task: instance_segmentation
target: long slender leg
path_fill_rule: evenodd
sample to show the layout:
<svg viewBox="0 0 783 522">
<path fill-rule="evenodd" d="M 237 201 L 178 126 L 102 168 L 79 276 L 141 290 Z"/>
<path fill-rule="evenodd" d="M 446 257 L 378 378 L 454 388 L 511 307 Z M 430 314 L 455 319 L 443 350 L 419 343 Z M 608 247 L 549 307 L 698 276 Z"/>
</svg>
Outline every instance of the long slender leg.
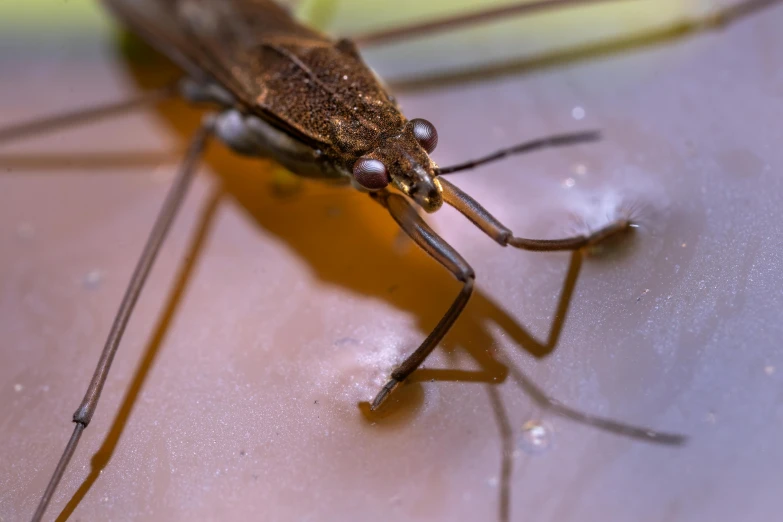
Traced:
<svg viewBox="0 0 783 522">
<path fill-rule="evenodd" d="M 137 97 L 119 102 L 110 103 L 105 105 L 81 109 L 24 123 L 12 125 L 4 128 L 0 128 L 0 143 L 22 138 L 37 134 L 63 129 L 73 125 L 87 123 L 123 113 L 147 105 L 152 105 L 175 95 L 177 91 L 176 85 L 171 85 L 166 87 L 140 95 Z"/>
<path fill-rule="evenodd" d="M 418 348 L 404 360 L 402 364 L 393 371 L 390 380 L 381 390 L 372 402 L 371 409 L 376 410 L 392 391 L 414 371 L 419 367 L 440 342 L 457 319 L 467 303 L 472 292 L 475 278 L 474 271 L 462 257 L 427 225 L 403 196 L 383 191 L 372 194 L 373 198 L 387 208 L 391 215 L 400 226 L 421 248 L 452 273 L 463 285 L 462 289 L 439 322 Z"/>
<path fill-rule="evenodd" d="M 31 521 L 40 522 L 76 448 L 82 433 L 89 423 L 95 411 L 112 363 L 129 319 L 159 250 L 163 243 L 191 182 L 199 160 L 213 131 L 211 119 L 199 129 L 192 140 L 179 172 L 165 200 L 134 271 L 113 323 L 93 376 L 81 404 L 72 417 L 76 426 L 35 512 Z"/>
<path fill-rule="evenodd" d="M 600 3 L 617 2 L 626 2 L 630 0 L 537 0 L 539 1 L 520 2 L 509 5 L 482 9 L 467 13 L 441 18 L 428 22 L 401 27 L 388 30 L 356 35 L 350 38 L 358 45 L 365 46 L 404 40 L 421 36 L 427 36 L 465 26 L 495 20 L 499 20 L 514 16 L 533 13 L 550 9 L 574 7 Z"/>
<path fill-rule="evenodd" d="M 443 197 L 446 202 L 458 210 L 479 228 L 501 245 L 534 251 L 572 251 L 596 245 L 611 238 L 631 231 L 635 225 L 629 220 L 617 220 L 591 234 L 559 239 L 544 240 L 515 237 L 512 232 L 495 218 L 474 199 L 451 183 L 444 179 L 438 178 L 443 190 Z"/>
<path fill-rule="evenodd" d="M 608 3 L 630 2 L 639 0 L 536 0 L 503 6 L 486 8 L 466 13 L 443 17 L 439 19 L 386 30 L 382 30 L 353 36 L 349 38 L 358 45 L 364 47 L 406 40 L 413 38 L 428 36 L 466 26 L 504 19 L 512 16 L 527 15 L 542 11 L 560 8 L 579 7 L 593 4 Z M 717 9 L 704 17 L 682 21 L 671 28 L 678 34 L 682 34 L 719 29 L 742 18 L 780 2 L 782 0 L 748 0 Z"/>
</svg>

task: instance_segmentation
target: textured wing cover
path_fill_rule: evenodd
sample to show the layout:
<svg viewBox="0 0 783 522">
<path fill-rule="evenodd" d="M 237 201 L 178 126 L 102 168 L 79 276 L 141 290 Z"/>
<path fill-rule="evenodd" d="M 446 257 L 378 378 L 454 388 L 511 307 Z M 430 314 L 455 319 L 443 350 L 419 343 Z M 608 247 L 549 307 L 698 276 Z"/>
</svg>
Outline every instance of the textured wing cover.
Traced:
<svg viewBox="0 0 783 522">
<path fill-rule="evenodd" d="M 327 37 L 296 22 L 282 7 L 269 0 L 103 0 L 109 9 L 133 31 L 176 62 L 196 79 L 218 83 L 230 92 L 246 110 L 332 155 L 358 155 L 373 148 L 383 136 L 398 132 L 405 121 L 394 103 L 352 46 L 346 42 L 334 42 Z"/>
</svg>

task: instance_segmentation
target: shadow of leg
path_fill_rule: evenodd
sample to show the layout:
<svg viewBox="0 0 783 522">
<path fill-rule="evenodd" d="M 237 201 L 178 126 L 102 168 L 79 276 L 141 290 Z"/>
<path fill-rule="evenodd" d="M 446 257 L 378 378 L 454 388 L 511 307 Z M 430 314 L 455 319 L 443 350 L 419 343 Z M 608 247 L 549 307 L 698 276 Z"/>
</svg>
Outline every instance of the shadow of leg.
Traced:
<svg viewBox="0 0 783 522">
<path fill-rule="evenodd" d="M 493 386 L 485 386 L 497 422 L 501 443 L 501 464 L 499 486 L 498 518 L 499 522 L 508 522 L 510 519 L 510 500 L 511 480 L 513 469 L 513 462 L 512 458 L 514 449 L 513 438 L 513 430 L 506 411 L 504 407 L 497 388 Z"/>
</svg>

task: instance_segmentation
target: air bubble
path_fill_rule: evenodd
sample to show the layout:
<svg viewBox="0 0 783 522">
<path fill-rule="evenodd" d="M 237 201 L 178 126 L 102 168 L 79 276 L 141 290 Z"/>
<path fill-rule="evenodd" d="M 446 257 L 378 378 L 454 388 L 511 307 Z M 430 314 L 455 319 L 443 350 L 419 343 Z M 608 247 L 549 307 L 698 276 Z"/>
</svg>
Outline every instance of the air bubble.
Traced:
<svg viewBox="0 0 783 522">
<path fill-rule="evenodd" d="M 540 454 L 545 452 L 551 447 L 553 430 L 551 426 L 542 421 L 534 420 L 529 420 L 522 427 L 522 434 L 520 440 L 520 444 L 521 449 L 530 454 Z"/>
</svg>

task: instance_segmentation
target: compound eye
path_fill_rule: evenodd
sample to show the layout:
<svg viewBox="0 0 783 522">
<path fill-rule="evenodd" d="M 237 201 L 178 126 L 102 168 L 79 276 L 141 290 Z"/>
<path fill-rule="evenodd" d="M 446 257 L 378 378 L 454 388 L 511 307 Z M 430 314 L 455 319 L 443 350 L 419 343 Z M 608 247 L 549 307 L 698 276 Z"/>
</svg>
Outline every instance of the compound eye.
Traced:
<svg viewBox="0 0 783 522">
<path fill-rule="evenodd" d="M 414 136 L 422 147 L 429 153 L 434 151 L 438 143 L 438 135 L 434 125 L 425 119 L 418 118 L 411 121 Z"/>
<path fill-rule="evenodd" d="M 369 158 L 359 158 L 355 163 L 353 167 L 353 175 L 355 179 L 361 186 L 370 190 L 378 190 L 384 188 L 390 183 L 391 179 L 384 164 L 380 160 Z"/>
</svg>

